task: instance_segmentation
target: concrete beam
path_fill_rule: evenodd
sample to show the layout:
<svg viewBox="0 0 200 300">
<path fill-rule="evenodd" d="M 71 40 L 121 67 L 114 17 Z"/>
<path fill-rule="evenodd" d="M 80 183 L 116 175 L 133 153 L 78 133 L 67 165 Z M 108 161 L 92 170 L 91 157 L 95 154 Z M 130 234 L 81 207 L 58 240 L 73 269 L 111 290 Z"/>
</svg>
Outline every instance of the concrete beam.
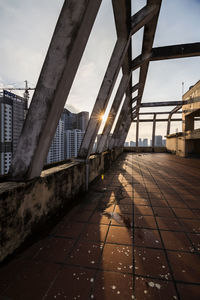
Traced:
<svg viewBox="0 0 200 300">
<path fill-rule="evenodd" d="M 158 14 L 159 6 L 154 4 L 155 5 L 147 5 L 144 7 L 134 15 L 132 16 L 131 21 L 131 34 L 133 35 L 135 33 L 151 20 L 155 15 L 157 12 Z"/>
<path fill-rule="evenodd" d="M 168 106 L 172 106 L 183 105 L 183 101 L 163 101 L 161 102 L 151 102 L 141 103 L 140 107 L 153 107 Z"/>
<path fill-rule="evenodd" d="M 153 122 L 153 119 L 139 119 L 139 123 L 146 122 Z M 156 122 L 166 122 L 169 120 L 167 119 L 156 119 Z M 170 122 L 177 121 L 182 121 L 182 118 L 175 118 L 170 120 L 172 121 Z M 137 123 L 137 120 L 133 119 L 135 120 L 132 120 L 133 123 Z"/>
<path fill-rule="evenodd" d="M 163 60 L 170 59 L 174 59 L 188 57 L 200 56 L 200 43 L 191 43 L 189 44 L 182 44 L 169 46 L 153 48 L 152 50 L 151 57 L 151 61 Z"/>
<path fill-rule="evenodd" d="M 99 153 L 101 153 L 104 149 L 105 146 L 107 142 L 114 122 L 121 103 L 121 102 L 126 90 L 129 83 L 130 77 L 130 75 L 123 75 L 120 83 L 115 97 L 109 113 L 108 117 L 101 136 L 98 145 L 97 143 L 97 148 L 96 152 Z"/>
<path fill-rule="evenodd" d="M 153 121 L 152 136 L 152 151 L 154 151 L 155 143 L 155 137 L 156 123 L 156 114 L 154 114 Z"/>
<path fill-rule="evenodd" d="M 105 112 L 108 103 L 113 89 L 125 56 L 129 45 L 129 41 L 122 39 L 118 39 L 113 52 L 109 63 L 101 86 L 90 118 L 83 140 L 79 152 L 79 157 L 86 159 L 90 156 L 96 137 L 102 121 L 101 117 Z"/>
<path fill-rule="evenodd" d="M 163 114 L 161 115 L 166 114 L 167 115 L 171 113 L 172 112 L 167 111 L 169 112 L 162 112 L 156 111 L 158 112 L 140 112 L 139 115 L 154 115 L 155 114 L 160 115 Z M 182 114 L 182 110 L 181 112 L 176 112 L 173 114 Z"/>
<path fill-rule="evenodd" d="M 200 43 L 192 43 L 190 44 L 184 44 L 174 45 L 162 47 L 152 48 L 152 50 L 147 54 L 142 54 L 137 57 L 132 61 L 131 66 L 132 71 L 136 70 L 139 67 L 148 61 L 154 61 L 181 58 L 199 56 L 200 54 Z"/>
<path fill-rule="evenodd" d="M 136 147 L 138 147 L 139 133 L 139 116 L 137 116 L 136 125 Z"/>
<path fill-rule="evenodd" d="M 124 146 L 125 141 L 127 136 L 132 122 L 131 121 L 131 117 L 127 118 L 124 128 L 121 134 L 120 140 L 118 144 L 118 146 L 119 148 Z"/>
<path fill-rule="evenodd" d="M 115 148 L 114 147 L 115 145 L 119 145 L 120 140 L 120 136 L 122 131 L 125 126 L 126 121 L 127 119 L 127 115 L 129 119 L 130 110 L 131 112 L 130 105 L 130 97 L 128 96 L 126 96 L 117 121 L 114 131 L 109 143 L 109 149 Z M 131 120 L 131 115 L 130 118 Z"/>
<path fill-rule="evenodd" d="M 27 180 L 39 176 L 43 167 L 52 140 L 55 133 L 58 122 L 62 112 L 82 56 L 100 5 L 102 0 L 78 0 L 65 1 L 56 26 L 42 69 L 36 88 L 27 117 L 12 163 L 10 170 L 10 177 L 14 180 Z"/>
<path fill-rule="evenodd" d="M 154 5 L 158 6 L 158 10 L 153 19 L 145 25 L 144 29 L 143 40 L 142 51 L 142 55 L 147 56 L 148 56 L 152 49 L 153 44 L 157 25 L 158 19 L 159 14 L 162 1 L 163 0 L 147 0 L 147 6 L 151 6 Z M 139 80 L 140 86 L 138 91 L 139 99 L 137 100 L 137 104 L 140 105 L 143 94 L 149 65 L 149 61 L 148 60 L 141 66 L 140 71 Z M 139 105 L 136 112 L 136 116 L 139 111 Z"/>
<path fill-rule="evenodd" d="M 139 83 L 135 84 L 132 88 L 132 93 L 133 93 L 139 89 L 140 84 Z"/>
</svg>

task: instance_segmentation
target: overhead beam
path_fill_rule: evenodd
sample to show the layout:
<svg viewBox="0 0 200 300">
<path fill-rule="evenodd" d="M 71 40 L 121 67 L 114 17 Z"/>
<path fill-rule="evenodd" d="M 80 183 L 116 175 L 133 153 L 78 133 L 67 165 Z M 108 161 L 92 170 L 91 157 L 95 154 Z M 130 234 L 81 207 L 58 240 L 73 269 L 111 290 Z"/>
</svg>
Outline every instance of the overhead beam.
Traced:
<svg viewBox="0 0 200 300">
<path fill-rule="evenodd" d="M 135 84 L 132 88 L 132 93 L 133 93 L 139 89 L 140 84 L 139 83 Z"/>
<path fill-rule="evenodd" d="M 163 60 L 170 59 L 174 59 L 188 57 L 199 56 L 200 54 L 200 43 L 192 43 L 188 44 L 182 44 L 169 46 L 153 48 L 152 51 L 151 57 L 151 61 Z"/>
<path fill-rule="evenodd" d="M 162 112 L 156 111 L 158 112 L 140 112 L 139 115 L 155 115 L 153 114 L 162 115 L 160 114 L 164 115 L 162 114 L 168 115 L 172 112 L 168 111 Z M 181 112 L 176 112 L 173 114 L 182 114 L 182 110 Z"/>
<path fill-rule="evenodd" d="M 198 102 L 200 102 L 200 97 L 192 99 L 191 99 L 184 101 L 170 101 L 154 102 L 150 102 L 142 103 L 141 102 L 140 107 L 151 107 L 168 106 L 178 106 L 178 108 L 175 108 L 174 111 L 179 110 L 182 106 L 183 105 L 190 104 Z"/>
<path fill-rule="evenodd" d="M 158 13 L 159 8 L 158 5 L 147 5 L 144 7 L 134 15 L 132 16 L 131 21 L 131 34 L 133 35 L 135 33 L 151 20 L 155 15 L 157 13 Z"/>
<path fill-rule="evenodd" d="M 153 122 L 153 119 L 139 119 L 139 123 L 144 122 Z M 156 122 L 166 122 L 169 120 L 167 119 L 156 119 Z M 174 121 L 182 121 L 182 118 L 175 118 L 170 120 L 173 122 Z M 137 120 L 132 120 L 132 122 L 137 123 Z M 198 119 L 197 119 L 195 120 L 200 120 Z"/>
<path fill-rule="evenodd" d="M 200 56 L 200 43 L 192 43 L 188 44 L 183 44 L 167 46 L 154 48 L 147 54 L 142 54 L 137 57 L 132 61 L 131 65 L 132 71 L 136 70 L 137 68 L 141 66 L 148 61 L 154 61 L 172 59 L 184 58 L 189 57 Z"/>
<path fill-rule="evenodd" d="M 18 144 L 11 166 L 9 174 L 12 180 L 27 180 L 39 176 L 43 168 L 51 142 L 55 133 L 58 122 L 63 111 L 64 106 L 75 76 L 95 19 L 102 0 L 70 0 L 64 2 L 46 57 L 44 62 L 36 88 L 28 113 Z"/>
</svg>

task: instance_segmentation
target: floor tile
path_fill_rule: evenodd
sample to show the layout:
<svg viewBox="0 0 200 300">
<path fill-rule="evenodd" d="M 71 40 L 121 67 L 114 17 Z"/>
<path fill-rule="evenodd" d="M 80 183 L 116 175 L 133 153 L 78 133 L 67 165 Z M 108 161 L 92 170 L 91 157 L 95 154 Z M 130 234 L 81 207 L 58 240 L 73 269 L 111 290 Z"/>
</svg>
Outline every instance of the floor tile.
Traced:
<svg viewBox="0 0 200 300">
<path fill-rule="evenodd" d="M 200 268 L 196 266 L 200 266 L 200 258 L 197 254 L 185 253 L 175 252 L 167 251 L 169 260 L 176 281 L 177 280 L 195 283 L 200 283 Z"/>
</svg>

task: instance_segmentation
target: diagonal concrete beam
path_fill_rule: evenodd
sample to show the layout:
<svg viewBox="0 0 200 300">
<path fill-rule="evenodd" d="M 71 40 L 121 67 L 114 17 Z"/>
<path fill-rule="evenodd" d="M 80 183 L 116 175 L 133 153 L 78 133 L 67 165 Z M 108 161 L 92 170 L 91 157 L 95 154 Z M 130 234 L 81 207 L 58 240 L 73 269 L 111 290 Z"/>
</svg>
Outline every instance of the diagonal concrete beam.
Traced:
<svg viewBox="0 0 200 300">
<path fill-rule="evenodd" d="M 158 5 L 147 5 L 144 7 L 134 15 L 132 16 L 131 21 L 131 34 L 133 35 L 135 33 L 151 20 L 155 15 L 156 14 L 157 14 L 159 9 Z"/>
<path fill-rule="evenodd" d="M 105 125 L 101 136 L 99 141 L 97 145 L 97 149 L 96 151 L 97 153 L 101 153 L 103 151 L 106 144 L 108 140 L 112 127 L 114 122 L 121 103 L 121 102 L 126 90 L 129 83 L 130 77 L 130 75 L 123 75 L 123 76 L 120 83 L 115 97 L 112 105 Z"/>
<path fill-rule="evenodd" d="M 128 96 L 127 95 L 122 106 L 118 119 L 111 138 L 109 144 L 109 149 L 112 149 L 114 146 L 119 144 L 121 132 L 122 131 L 124 127 L 128 116 L 128 118 L 131 111 L 130 107 L 131 109 L 130 97 Z M 131 120 L 131 115 L 130 118 Z"/>
<path fill-rule="evenodd" d="M 58 122 L 62 112 L 82 56 L 99 8 L 102 0 L 69 0 L 65 1 L 56 26 L 42 69 L 25 123 L 10 170 L 10 175 L 13 180 L 26 180 L 40 175 L 42 169 L 52 140 L 55 133 Z"/>
<path fill-rule="evenodd" d="M 118 75 L 128 48 L 129 46 L 129 40 L 122 39 L 118 39 L 113 52 L 109 63 L 101 86 L 88 124 L 81 146 L 79 152 L 79 157 L 86 159 L 90 156 L 97 134 L 101 124 L 102 120 L 101 116 L 104 114 L 111 95 L 113 89 Z"/>
</svg>

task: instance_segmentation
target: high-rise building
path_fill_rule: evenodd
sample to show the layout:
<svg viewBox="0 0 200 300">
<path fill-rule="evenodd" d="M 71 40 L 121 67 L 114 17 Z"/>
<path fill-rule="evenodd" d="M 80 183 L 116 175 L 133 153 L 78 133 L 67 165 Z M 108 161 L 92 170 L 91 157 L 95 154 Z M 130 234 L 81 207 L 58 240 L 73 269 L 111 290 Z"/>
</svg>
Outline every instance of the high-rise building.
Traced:
<svg viewBox="0 0 200 300">
<path fill-rule="evenodd" d="M 143 140 L 143 146 L 146 147 L 148 146 L 148 139 L 146 138 L 144 139 Z"/>
<path fill-rule="evenodd" d="M 23 126 L 27 111 L 27 100 L 8 91 L 4 90 L 0 97 L 0 174 L 3 175 L 7 173 L 9 169 L 13 155 L 16 149 L 17 145 Z"/>
<path fill-rule="evenodd" d="M 135 147 L 136 146 L 136 142 L 132 141 L 130 141 L 130 147 Z"/>
<path fill-rule="evenodd" d="M 47 156 L 47 164 L 50 164 L 56 162 L 61 161 L 65 159 L 64 150 L 64 122 L 62 116 L 61 119 L 59 121 L 56 131 Z"/>
<path fill-rule="evenodd" d="M 65 159 L 69 159 L 73 157 L 77 157 L 78 153 L 88 122 L 89 118 L 89 112 L 72 113 L 67 109 L 65 108 L 62 114 L 61 118 L 57 127 L 55 135 L 48 153 L 47 160 L 47 164 L 57 162 Z"/>
<path fill-rule="evenodd" d="M 155 137 L 155 146 L 162 147 L 162 136 L 160 135 L 156 136 Z"/>
<path fill-rule="evenodd" d="M 81 129 L 75 129 L 73 130 L 66 130 L 65 133 L 65 157 L 68 159 L 79 156 L 78 155 L 78 152 L 80 148 L 83 137 L 85 133 L 86 132 L 79 130 Z"/>
<path fill-rule="evenodd" d="M 80 129 L 81 131 L 85 131 L 89 120 L 89 112 L 85 112 L 85 111 L 75 114 L 77 113 L 73 113 L 69 111 L 69 110 L 65 108 L 63 112 L 64 129 L 65 131 L 67 130 Z"/>
</svg>

